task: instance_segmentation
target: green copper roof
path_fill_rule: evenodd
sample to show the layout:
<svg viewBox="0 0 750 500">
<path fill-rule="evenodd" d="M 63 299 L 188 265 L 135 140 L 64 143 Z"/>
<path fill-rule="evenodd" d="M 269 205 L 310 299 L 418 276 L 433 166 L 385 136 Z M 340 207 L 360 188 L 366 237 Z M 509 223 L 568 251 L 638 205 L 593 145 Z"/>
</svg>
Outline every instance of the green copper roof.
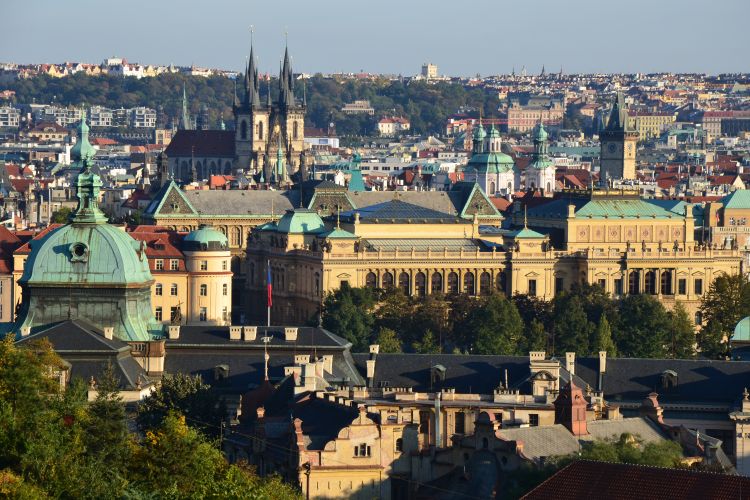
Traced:
<svg viewBox="0 0 750 500">
<path fill-rule="evenodd" d="M 542 123 L 539 123 L 535 128 L 534 139 L 537 141 L 546 141 L 548 137 L 548 134 L 544 128 Z"/>
<path fill-rule="evenodd" d="M 635 218 L 639 217 L 670 218 L 678 218 L 683 215 L 671 211 L 648 201 L 638 198 L 611 198 L 593 199 L 585 197 L 577 197 L 573 198 L 561 198 L 530 209 L 528 213 L 530 217 L 540 217 L 562 219 L 567 218 L 568 204 L 576 207 L 575 218 L 603 218 L 607 217 L 614 218 Z"/>
<path fill-rule="evenodd" d="M 750 209 L 750 190 L 742 190 L 737 190 L 726 196 L 722 200 L 724 208 L 735 209 Z"/>
<path fill-rule="evenodd" d="M 193 249 L 208 250 L 224 250 L 228 248 L 228 241 L 226 236 L 219 231 L 208 225 L 201 225 L 198 229 L 187 234 L 183 241 L 187 250 Z"/>
<path fill-rule="evenodd" d="M 326 238 L 335 239 L 356 239 L 357 237 L 356 235 L 348 231 L 344 230 L 340 228 L 336 228 L 326 233 L 322 233 L 321 236 Z"/>
<path fill-rule="evenodd" d="M 741 341 L 750 342 L 750 315 L 740 320 L 736 326 L 733 334 L 730 341 Z"/>
<path fill-rule="evenodd" d="M 280 233 L 309 234 L 317 234 L 325 231 L 325 225 L 317 212 L 309 209 L 295 209 L 291 210 L 287 210 L 284 216 L 277 222 L 275 230 Z"/>
<path fill-rule="evenodd" d="M 498 138 L 500 137 L 500 133 L 498 129 L 492 123 L 490 130 L 489 137 L 492 138 Z"/>
<path fill-rule="evenodd" d="M 77 141 L 71 150 L 71 160 L 80 168 L 82 160 L 89 159 L 93 159 L 95 155 L 96 151 L 90 143 L 88 138 L 89 128 L 85 120 L 85 111 L 82 114 L 81 120 L 77 129 L 78 133 Z"/>
<path fill-rule="evenodd" d="M 508 236 L 512 237 L 516 239 L 527 239 L 540 238 L 544 238 L 546 236 L 527 227 L 523 227 L 525 228 L 508 233 Z"/>
<path fill-rule="evenodd" d="M 74 224 L 66 225 L 52 231 L 40 239 L 31 241 L 32 251 L 19 282 L 33 285 L 52 284 L 62 284 L 79 287 L 108 285 L 115 286 L 149 283 L 152 279 L 143 244 L 128 235 L 124 230 L 108 224 Z"/>
<path fill-rule="evenodd" d="M 487 134 L 481 123 L 479 124 L 478 124 L 473 133 L 473 140 L 482 140 L 485 138 Z"/>
<path fill-rule="evenodd" d="M 500 173 L 505 173 L 514 167 L 514 161 L 509 155 L 499 152 L 494 152 L 490 153 L 486 152 L 484 153 L 478 153 L 473 155 L 467 165 L 467 170 L 470 171 L 474 170 L 480 173 L 487 173 L 491 174 Z"/>
</svg>

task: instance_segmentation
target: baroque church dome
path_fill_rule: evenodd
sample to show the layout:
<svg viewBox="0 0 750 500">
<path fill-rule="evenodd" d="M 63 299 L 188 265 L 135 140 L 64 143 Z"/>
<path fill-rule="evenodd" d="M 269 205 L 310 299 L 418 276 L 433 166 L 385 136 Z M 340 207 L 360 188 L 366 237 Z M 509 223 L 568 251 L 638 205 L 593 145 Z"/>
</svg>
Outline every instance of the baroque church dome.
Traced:
<svg viewBox="0 0 750 500">
<path fill-rule="evenodd" d="M 40 239 L 31 242 L 31 252 L 19 282 L 23 290 L 23 301 L 18 321 L 19 329 L 38 329 L 66 319 L 83 319 L 101 328 L 113 327 L 115 336 L 123 340 L 146 340 L 159 335 L 160 327 L 152 316 L 150 290 L 153 279 L 149 269 L 144 242 L 137 242 L 123 230 L 107 223 L 107 216 L 97 207 L 102 180 L 91 170 L 94 151 L 88 144 L 88 128 L 83 117 L 79 129 L 79 148 L 73 152 L 74 165 L 81 168 L 75 182 L 78 204 L 68 224 L 51 231 Z"/>
</svg>

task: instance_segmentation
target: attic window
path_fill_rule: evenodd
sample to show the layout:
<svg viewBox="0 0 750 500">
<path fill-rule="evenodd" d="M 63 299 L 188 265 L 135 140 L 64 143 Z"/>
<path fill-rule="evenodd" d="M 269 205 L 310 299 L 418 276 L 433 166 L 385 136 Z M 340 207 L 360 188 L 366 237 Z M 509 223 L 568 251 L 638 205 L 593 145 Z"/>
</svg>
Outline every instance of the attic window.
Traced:
<svg viewBox="0 0 750 500">
<path fill-rule="evenodd" d="M 676 389 L 678 385 L 678 375 L 675 371 L 671 370 L 665 370 L 661 376 L 661 381 L 662 389 L 668 390 L 669 389 Z"/>
</svg>

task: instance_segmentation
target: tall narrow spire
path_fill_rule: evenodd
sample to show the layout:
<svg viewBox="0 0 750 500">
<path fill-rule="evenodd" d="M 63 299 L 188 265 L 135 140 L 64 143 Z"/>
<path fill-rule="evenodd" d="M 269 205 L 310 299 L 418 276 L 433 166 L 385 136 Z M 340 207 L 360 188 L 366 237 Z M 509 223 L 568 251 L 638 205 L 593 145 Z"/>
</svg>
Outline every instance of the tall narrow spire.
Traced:
<svg viewBox="0 0 750 500">
<path fill-rule="evenodd" d="M 192 126 L 189 114 L 186 93 L 186 85 L 183 81 L 182 113 L 181 120 L 181 128 L 185 130 L 191 130 Z"/>
</svg>

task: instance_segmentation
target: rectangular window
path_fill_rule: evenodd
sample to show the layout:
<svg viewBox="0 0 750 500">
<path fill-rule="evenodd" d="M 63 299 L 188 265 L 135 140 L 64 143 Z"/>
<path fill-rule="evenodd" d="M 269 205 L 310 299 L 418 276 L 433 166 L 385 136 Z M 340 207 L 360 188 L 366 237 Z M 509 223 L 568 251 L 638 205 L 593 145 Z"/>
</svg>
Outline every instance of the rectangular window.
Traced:
<svg viewBox="0 0 750 500">
<path fill-rule="evenodd" d="M 223 296 L 227 296 L 228 294 L 228 284 L 223 284 L 222 287 L 222 294 Z"/>
<path fill-rule="evenodd" d="M 686 295 L 687 291 L 687 280 L 683 278 L 679 279 L 678 280 L 678 294 L 681 295 Z"/>
<path fill-rule="evenodd" d="M 199 321 L 203 322 L 207 321 L 207 308 L 205 307 L 201 307 L 200 310 L 199 317 Z"/>
<path fill-rule="evenodd" d="M 173 296 L 177 296 L 178 294 L 178 288 L 177 284 L 172 283 L 170 287 L 170 295 Z"/>
<path fill-rule="evenodd" d="M 161 283 L 157 283 L 155 286 L 155 295 L 158 296 L 162 296 L 163 294 L 163 288 Z"/>
<path fill-rule="evenodd" d="M 606 279 L 598 279 L 597 282 L 598 286 L 602 288 L 602 290 L 605 290 L 606 292 Z"/>
<path fill-rule="evenodd" d="M 555 293 L 558 294 L 564 292 L 564 278 L 560 277 L 556 277 L 555 280 Z"/>
<path fill-rule="evenodd" d="M 207 262 L 206 260 L 202 260 L 200 263 L 200 270 L 202 271 L 206 271 L 208 266 L 207 267 Z"/>
<path fill-rule="evenodd" d="M 528 295 L 531 296 L 536 296 L 537 292 L 537 283 L 535 279 L 529 279 L 528 282 Z"/>
<path fill-rule="evenodd" d="M 455 415 L 455 433 L 460 434 L 465 434 L 465 425 L 466 417 L 465 413 L 461 412 L 457 412 Z"/>
<path fill-rule="evenodd" d="M 700 278 L 696 278 L 694 281 L 694 293 L 698 295 L 702 295 L 703 291 L 703 280 Z"/>
<path fill-rule="evenodd" d="M 178 313 L 178 309 L 176 306 L 172 306 L 170 309 L 170 321 L 174 321 L 177 319 Z"/>
<path fill-rule="evenodd" d="M 354 447 L 354 456 L 357 457 L 367 457 L 371 456 L 371 450 L 370 446 L 369 446 L 364 443 Z"/>
<path fill-rule="evenodd" d="M 622 278 L 618 278 L 614 280 L 614 286 L 615 290 L 614 291 L 615 295 L 620 296 L 623 294 L 623 282 Z"/>
<path fill-rule="evenodd" d="M 225 271 L 228 269 L 228 265 L 226 260 L 223 260 L 222 263 L 222 270 Z"/>
<path fill-rule="evenodd" d="M 155 317 L 157 321 L 162 321 L 162 307 L 156 307 L 155 313 Z"/>
<path fill-rule="evenodd" d="M 207 296 L 207 286 L 206 284 L 202 284 L 201 286 L 200 284 L 200 296 Z"/>
<path fill-rule="evenodd" d="M 539 426 L 539 415 L 537 414 L 529 414 L 529 425 L 532 427 Z"/>
<path fill-rule="evenodd" d="M 155 270 L 163 270 L 164 268 L 164 263 L 163 259 L 156 259 L 155 264 Z"/>
<path fill-rule="evenodd" d="M 179 267 L 179 261 L 175 259 L 171 259 L 173 260 L 170 260 L 170 270 L 175 271 L 177 271 Z"/>
</svg>

